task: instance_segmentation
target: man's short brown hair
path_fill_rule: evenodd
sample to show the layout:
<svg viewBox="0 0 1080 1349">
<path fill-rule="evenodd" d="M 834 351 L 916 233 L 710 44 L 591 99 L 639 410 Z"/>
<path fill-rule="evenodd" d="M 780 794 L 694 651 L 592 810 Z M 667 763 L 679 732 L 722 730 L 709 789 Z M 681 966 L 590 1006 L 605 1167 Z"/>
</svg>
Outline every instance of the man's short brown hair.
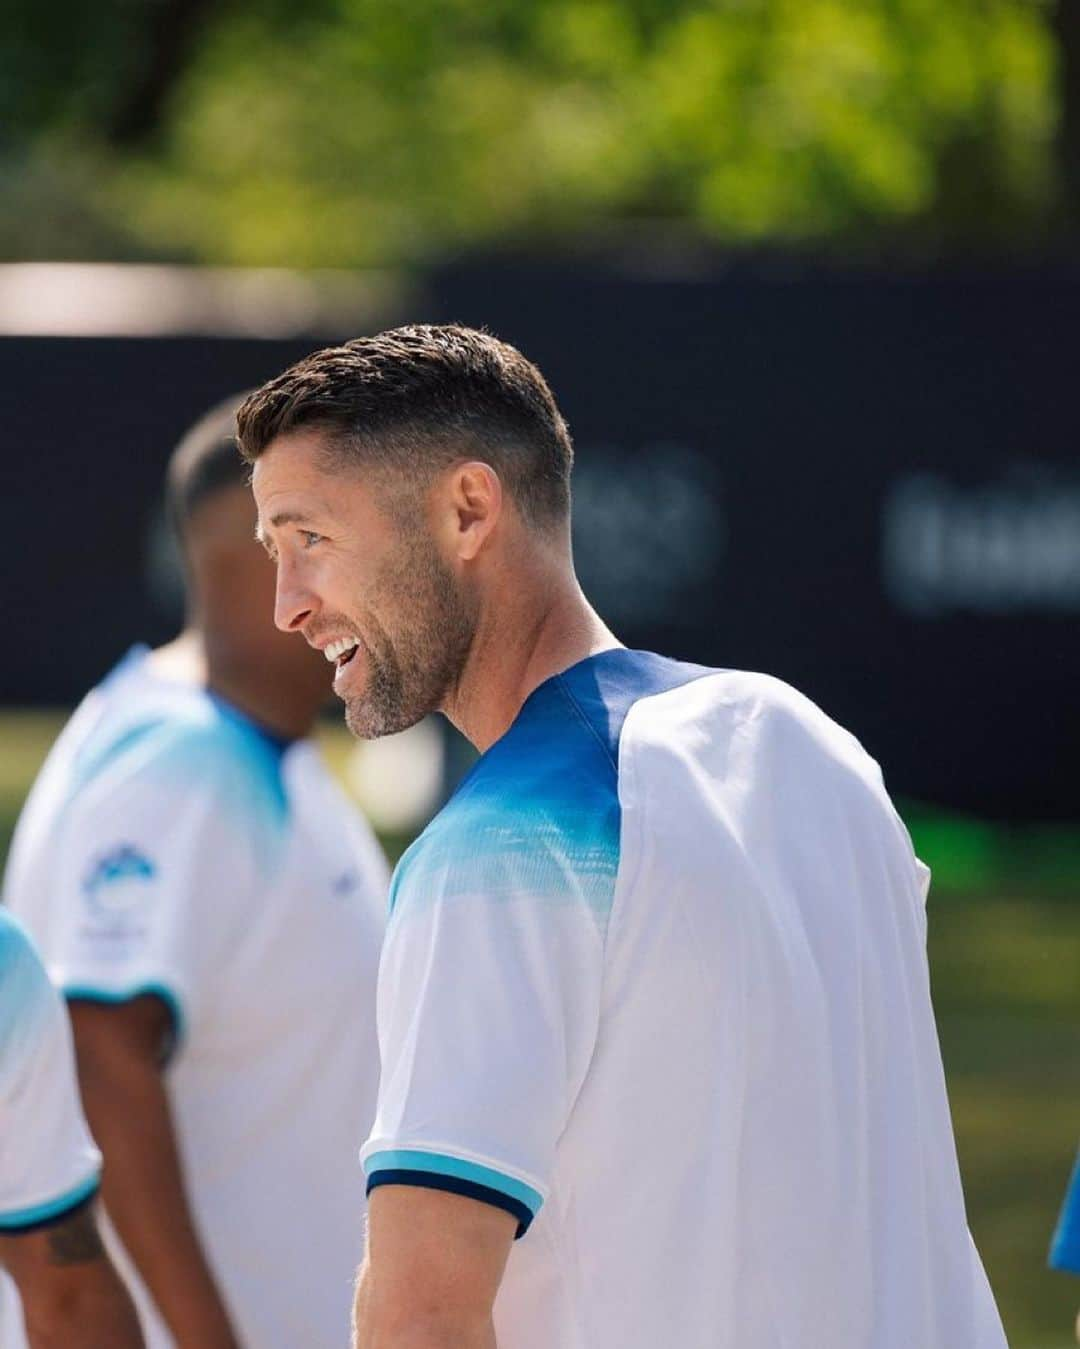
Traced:
<svg viewBox="0 0 1080 1349">
<path fill-rule="evenodd" d="M 541 373 L 519 351 L 487 333 L 457 325 L 412 325 L 361 338 L 310 355 L 251 394 L 237 412 L 238 441 L 243 458 L 253 463 L 277 437 L 300 428 L 322 429 L 328 433 L 328 453 L 339 462 L 357 462 L 395 470 L 411 483 L 426 483 L 435 471 L 458 458 L 479 458 L 496 469 L 525 520 L 542 527 L 568 518 L 573 449 L 567 427 Z"/>
</svg>

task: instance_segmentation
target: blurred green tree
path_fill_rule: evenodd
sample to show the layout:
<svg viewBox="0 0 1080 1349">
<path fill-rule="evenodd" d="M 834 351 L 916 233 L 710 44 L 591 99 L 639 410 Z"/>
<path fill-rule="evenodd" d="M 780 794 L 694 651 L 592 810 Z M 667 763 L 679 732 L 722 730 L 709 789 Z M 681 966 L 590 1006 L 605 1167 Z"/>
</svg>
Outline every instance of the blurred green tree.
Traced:
<svg viewBox="0 0 1080 1349">
<path fill-rule="evenodd" d="M 1046 0 L 442 0 L 224 0 L 115 0 L 89 9 L 73 0 L 9 0 L 16 14 L 0 50 L 0 168 L 8 184 L 0 203 L 0 249 L 10 256 L 172 256 L 233 263 L 345 266 L 419 258 L 462 245 L 508 238 L 553 240 L 641 220 L 686 225 L 720 241 L 839 240 L 845 247 L 896 239 L 931 248 L 1006 244 L 1039 236 L 1069 193 L 1055 148 L 1063 142 L 1054 7 Z"/>
</svg>

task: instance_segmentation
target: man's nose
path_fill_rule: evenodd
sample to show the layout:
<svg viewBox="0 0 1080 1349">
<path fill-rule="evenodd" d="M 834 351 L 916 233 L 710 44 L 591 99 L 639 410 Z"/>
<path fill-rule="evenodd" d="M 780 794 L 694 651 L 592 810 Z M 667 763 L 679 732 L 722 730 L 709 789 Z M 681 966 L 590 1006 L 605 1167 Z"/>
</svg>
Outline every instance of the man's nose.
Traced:
<svg viewBox="0 0 1080 1349">
<path fill-rule="evenodd" d="M 275 624 L 282 632 L 291 632 L 299 630 L 317 609 L 317 600 L 302 583 L 294 568 L 279 559 L 275 597 Z"/>
</svg>

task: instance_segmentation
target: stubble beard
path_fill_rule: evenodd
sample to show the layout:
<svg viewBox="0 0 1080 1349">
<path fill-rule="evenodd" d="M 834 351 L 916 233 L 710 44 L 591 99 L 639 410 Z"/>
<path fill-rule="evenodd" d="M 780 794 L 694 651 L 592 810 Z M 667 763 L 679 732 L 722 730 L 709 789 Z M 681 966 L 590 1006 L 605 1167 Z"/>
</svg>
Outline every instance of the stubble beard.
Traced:
<svg viewBox="0 0 1080 1349">
<path fill-rule="evenodd" d="M 475 630 L 475 611 L 426 536 L 419 536 L 403 546 L 402 554 L 389 565 L 376 590 L 379 612 L 394 615 L 398 625 L 392 635 L 384 628 L 371 634 L 373 641 L 363 649 L 368 667 L 366 685 L 360 694 L 345 697 L 345 718 L 349 731 L 359 739 L 376 739 L 404 731 L 444 705 L 449 694 L 456 688 L 468 657 Z"/>
</svg>

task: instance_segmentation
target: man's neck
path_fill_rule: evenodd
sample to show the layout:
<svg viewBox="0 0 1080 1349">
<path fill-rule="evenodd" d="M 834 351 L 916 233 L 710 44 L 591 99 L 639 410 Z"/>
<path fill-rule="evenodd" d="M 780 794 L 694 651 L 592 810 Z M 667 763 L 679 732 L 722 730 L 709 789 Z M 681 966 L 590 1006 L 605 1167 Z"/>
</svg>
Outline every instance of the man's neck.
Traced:
<svg viewBox="0 0 1080 1349">
<path fill-rule="evenodd" d="M 264 681 L 236 672 L 226 662 L 215 658 L 214 647 L 200 628 L 189 627 L 172 642 L 152 652 L 150 658 L 156 673 L 169 680 L 204 688 L 222 699 L 272 735 L 287 740 L 298 739 L 310 734 L 315 714 L 286 705 L 281 696 L 281 683 L 272 679 Z"/>
<path fill-rule="evenodd" d="M 241 712 L 259 727 L 277 739 L 287 741 L 302 739 L 311 733 L 315 718 L 314 711 L 306 706 L 302 711 L 282 698 L 280 688 L 273 680 L 265 683 L 230 674 L 228 668 L 216 667 L 211 663 L 206 683 L 207 689 Z"/>
<path fill-rule="evenodd" d="M 483 613 L 463 675 L 443 709 L 450 720 L 482 753 L 508 730 L 528 696 L 543 682 L 589 656 L 621 645 L 586 600 L 571 570 L 559 570 L 552 574 L 530 576 L 513 588 L 504 586 L 503 593 L 514 598 Z"/>
</svg>

